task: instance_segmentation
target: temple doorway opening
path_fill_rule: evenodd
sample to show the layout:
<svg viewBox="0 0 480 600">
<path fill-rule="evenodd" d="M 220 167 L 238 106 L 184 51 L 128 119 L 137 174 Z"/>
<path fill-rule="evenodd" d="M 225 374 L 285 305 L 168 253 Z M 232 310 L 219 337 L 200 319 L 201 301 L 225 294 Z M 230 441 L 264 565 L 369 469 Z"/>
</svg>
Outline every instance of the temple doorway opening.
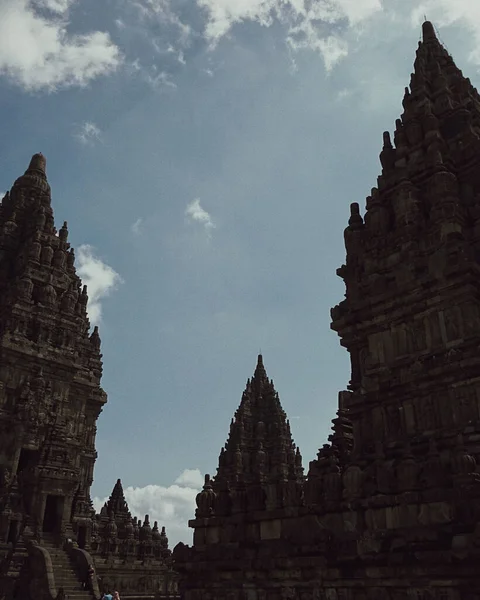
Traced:
<svg viewBox="0 0 480 600">
<path fill-rule="evenodd" d="M 86 527 L 84 526 L 80 526 L 79 528 L 78 526 L 77 537 L 77 542 L 80 549 L 85 549 L 86 541 Z"/>
<path fill-rule="evenodd" d="M 52 495 L 48 495 L 46 501 L 43 524 L 43 531 L 47 533 L 54 533 L 59 531 L 61 526 L 63 516 L 64 498 L 63 496 Z"/>
<path fill-rule="evenodd" d="M 15 544 L 19 533 L 19 522 L 16 520 L 12 520 L 9 525 L 7 540 L 7 543 L 10 543 Z"/>
</svg>

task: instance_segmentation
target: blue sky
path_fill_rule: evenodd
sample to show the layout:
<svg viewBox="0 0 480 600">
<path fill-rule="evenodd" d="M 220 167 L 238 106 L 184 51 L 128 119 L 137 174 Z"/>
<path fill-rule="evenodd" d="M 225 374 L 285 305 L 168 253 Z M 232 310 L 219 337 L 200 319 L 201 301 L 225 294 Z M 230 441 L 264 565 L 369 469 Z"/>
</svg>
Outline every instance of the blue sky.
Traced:
<svg viewBox="0 0 480 600">
<path fill-rule="evenodd" d="M 315 0 L 49 0 L 0 0 L 0 109 L 3 119 L 0 146 L 0 190 L 8 189 L 36 151 L 46 154 L 57 225 L 67 219 L 82 278 L 89 284 L 91 321 L 99 324 L 104 358 L 104 387 L 110 399 L 98 422 L 98 454 L 93 491 L 98 505 L 121 476 L 133 513 L 148 513 L 166 526 L 172 543 L 192 539 L 185 522 L 191 516 L 202 473 L 215 473 L 218 455 L 247 378 L 252 374 L 259 349 L 280 396 L 307 467 L 328 435 L 339 392 L 349 380 L 349 358 L 330 328 L 330 308 L 342 300 L 344 289 L 335 272 L 344 260 L 343 234 L 351 201 L 363 204 L 380 171 L 378 156 L 384 129 L 392 130 L 411 71 L 424 13 L 438 26 L 441 39 L 475 85 L 480 83 L 480 7 L 467 0 Z"/>
</svg>

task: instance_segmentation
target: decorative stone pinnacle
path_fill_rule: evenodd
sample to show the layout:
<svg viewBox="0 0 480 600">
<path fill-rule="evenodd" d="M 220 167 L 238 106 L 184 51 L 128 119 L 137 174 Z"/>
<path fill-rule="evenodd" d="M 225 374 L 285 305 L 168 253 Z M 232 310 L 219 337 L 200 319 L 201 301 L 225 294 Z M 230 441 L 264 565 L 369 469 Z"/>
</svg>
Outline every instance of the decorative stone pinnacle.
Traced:
<svg viewBox="0 0 480 600">
<path fill-rule="evenodd" d="M 429 21 L 425 21 L 422 25 L 423 42 L 425 43 L 429 41 L 438 41 L 433 24 Z"/>
<path fill-rule="evenodd" d="M 46 159 L 44 155 L 40 153 L 35 153 L 32 157 L 27 171 L 31 171 L 34 170 L 46 175 Z"/>
</svg>

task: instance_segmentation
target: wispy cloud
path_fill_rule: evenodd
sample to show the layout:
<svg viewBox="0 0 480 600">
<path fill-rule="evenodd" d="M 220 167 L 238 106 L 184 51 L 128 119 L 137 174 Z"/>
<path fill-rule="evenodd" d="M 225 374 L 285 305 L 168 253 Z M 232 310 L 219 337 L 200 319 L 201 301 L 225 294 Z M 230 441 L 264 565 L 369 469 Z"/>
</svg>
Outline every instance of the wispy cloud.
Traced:
<svg viewBox="0 0 480 600">
<path fill-rule="evenodd" d="M 143 218 L 137 218 L 132 224 L 130 228 L 132 233 L 137 236 L 141 234 L 142 232 Z"/>
<path fill-rule="evenodd" d="M 33 0 L 32 4 L 37 7 L 54 13 L 60 15 L 64 15 L 68 10 L 75 0 Z"/>
<path fill-rule="evenodd" d="M 168 89 L 173 90 L 177 88 L 177 86 L 171 79 L 170 75 L 165 71 L 160 71 L 156 65 L 152 65 L 149 70 L 144 71 L 144 77 L 147 82 L 153 87 L 157 89 Z"/>
<path fill-rule="evenodd" d="M 142 18 L 150 18 L 154 17 L 159 23 L 175 28 L 177 31 L 177 44 L 183 47 L 189 45 L 192 30 L 189 24 L 184 23 L 174 9 L 174 0 L 134 0 L 133 5 L 138 11 Z"/>
<path fill-rule="evenodd" d="M 88 294 L 89 298 L 88 307 L 88 315 L 92 324 L 97 324 L 101 321 L 102 315 L 102 301 L 123 282 L 121 276 L 110 266 L 101 260 L 95 253 L 95 249 L 89 245 L 82 245 L 78 248 L 76 262 L 77 272 L 83 282 L 88 288 Z"/>
<path fill-rule="evenodd" d="M 343 88 L 337 93 L 336 97 L 337 101 L 341 101 L 345 100 L 353 95 L 353 90 L 347 88 Z"/>
<path fill-rule="evenodd" d="M 206 11 L 207 17 L 205 36 L 213 49 L 235 24 L 247 21 L 253 21 L 268 27 L 277 21 L 287 27 L 287 42 L 293 50 L 309 49 L 317 51 L 322 55 L 327 72 L 348 54 L 348 43 L 340 34 L 332 35 L 332 28 L 341 32 L 345 25 L 356 26 L 382 9 L 382 0 L 318 0 L 314 2 L 307 0 L 197 0 L 197 4 Z"/>
<path fill-rule="evenodd" d="M 101 132 L 99 127 L 93 122 L 88 121 L 81 124 L 79 130 L 73 135 L 81 144 L 86 145 L 93 145 L 101 139 Z"/>
<path fill-rule="evenodd" d="M 134 516 L 141 517 L 148 514 L 151 521 L 158 521 L 159 526 L 165 526 L 171 549 L 180 541 L 191 543 L 192 534 L 188 527 L 188 520 L 194 518 L 195 508 L 195 499 L 203 484 L 203 479 L 199 469 L 185 469 L 172 485 L 167 487 L 159 485 L 148 485 L 144 487 L 125 487 L 124 493 L 131 512 Z M 93 502 L 96 510 L 99 511 L 108 498 L 94 498 Z"/>
<path fill-rule="evenodd" d="M 210 238 L 212 231 L 216 226 L 212 219 L 211 215 L 201 206 L 199 197 L 187 205 L 185 212 L 186 217 L 190 222 L 200 224 L 204 229 Z"/>
<path fill-rule="evenodd" d="M 60 87 L 84 86 L 97 77 L 113 72 L 121 63 L 121 54 L 117 46 L 112 42 L 108 33 L 97 31 L 79 35 L 70 35 L 67 30 L 67 19 L 68 9 L 76 0 L 3 0 L 0 4 L 0 73 L 28 91 L 48 90 L 53 91 Z"/>
</svg>

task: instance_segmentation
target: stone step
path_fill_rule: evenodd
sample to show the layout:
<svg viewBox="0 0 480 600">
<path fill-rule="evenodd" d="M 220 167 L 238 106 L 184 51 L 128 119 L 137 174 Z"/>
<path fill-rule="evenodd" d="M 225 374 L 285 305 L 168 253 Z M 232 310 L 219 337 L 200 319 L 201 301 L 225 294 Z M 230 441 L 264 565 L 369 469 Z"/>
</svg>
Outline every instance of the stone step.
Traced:
<svg viewBox="0 0 480 600">
<path fill-rule="evenodd" d="M 92 600 L 91 593 L 80 588 L 82 583 L 75 570 L 74 565 L 66 551 L 52 544 L 44 542 L 43 546 L 49 553 L 52 564 L 54 580 L 57 590 L 61 587 L 64 591 L 68 600 Z"/>
</svg>

